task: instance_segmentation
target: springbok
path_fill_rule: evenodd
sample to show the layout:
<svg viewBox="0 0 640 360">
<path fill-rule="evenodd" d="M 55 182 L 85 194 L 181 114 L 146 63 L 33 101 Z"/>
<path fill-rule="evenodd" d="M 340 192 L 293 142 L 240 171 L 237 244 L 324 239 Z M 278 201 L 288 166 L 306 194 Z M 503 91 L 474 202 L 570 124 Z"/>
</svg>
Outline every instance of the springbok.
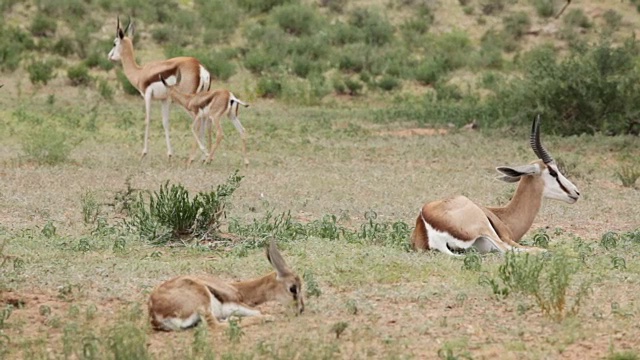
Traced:
<svg viewBox="0 0 640 360">
<path fill-rule="evenodd" d="M 148 303 L 150 317 L 152 326 L 157 330 L 169 331 L 186 329 L 195 326 L 204 318 L 210 328 L 214 329 L 219 326 L 227 326 L 226 320 L 231 316 L 246 317 L 253 317 L 241 323 L 246 325 L 258 323 L 263 321 L 269 316 L 263 316 L 260 311 L 251 307 L 270 301 L 278 301 L 284 305 L 295 304 L 298 315 L 304 311 L 304 304 L 301 279 L 287 265 L 272 238 L 266 252 L 268 259 L 275 271 L 261 277 L 250 280 L 237 282 L 226 282 L 216 277 L 207 275 L 199 276 L 180 276 L 169 280 L 156 287 L 151 294 Z"/>
<path fill-rule="evenodd" d="M 224 137 L 221 124 L 221 119 L 226 113 L 236 129 L 240 134 L 243 143 L 242 146 L 245 167 L 249 164 L 246 152 L 246 133 L 238 117 L 239 104 L 248 107 L 249 105 L 240 100 L 232 93 L 225 89 L 211 90 L 194 94 L 183 93 L 178 90 L 177 86 L 169 85 L 162 74 L 159 77 L 163 85 L 168 88 L 171 99 L 177 102 L 181 105 L 190 113 L 193 118 L 193 123 L 191 129 L 197 144 L 201 151 L 208 156 L 204 159 L 207 163 L 212 160 L 215 152 Z M 201 126 L 204 126 L 210 139 L 210 132 L 211 128 L 207 126 L 206 120 L 211 119 L 211 125 L 216 127 L 216 140 L 215 144 L 211 144 L 211 149 L 208 154 L 205 147 L 201 142 L 198 133 Z M 192 152 L 188 160 L 189 165 L 192 162 L 197 150 L 194 145 Z M 179 84 L 181 75 L 179 71 L 176 78 Z"/>
<path fill-rule="evenodd" d="M 456 255 L 451 251 L 466 249 L 474 246 L 481 254 L 495 250 L 503 253 L 512 249 L 516 251 L 544 251 L 544 249 L 523 246 L 517 243 L 530 228 L 541 206 L 543 198 L 555 199 L 572 204 L 576 202 L 580 196 L 578 189 L 559 170 L 554 160 L 540 142 L 540 116 L 538 115 L 533 122 L 530 138 L 531 147 L 539 159 L 527 165 L 515 167 L 502 166 L 496 169 L 503 175 L 498 179 L 511 183 L 519 182 L 515 195 L 505 207 L 485 207 L 475 203 L 463 195 L 427 203 L 423 206 L 416 220 L 416 226 L 411 236 L 412 247 L 416 250 L 436 249 L 450 255 Z"/>
<path fill-rule="evenodd" d="M 167 153 L 170 158 L 173 154 L 170 139 L 169 116 L 169 108 L 170 102 L 166 88 L 159 79 L 160 74 L 170 83 L 174 84 L 183 93 L 195 93 L 209 90 L 211 81 L 210 74 L 198 60 L 192 57 L 178 57 L 160 61 L 151 62 L 141 66 L 136 63 L 132 39 L 134 31 L 131 21 L 123 31 L 118 18 L 114 46 L 108 55 L 109 60 L 122 62 L 124 73 L 129 81 L 140 93 L 143 97 L 145 102 L 145 123 L 144 146 L 142 152 L 142 159 L 146 156 L 148 149 L 149 128 L 150 122 L 151 100 L 161 100 L 162 108 L 162 118 L 167 148 Z M 182 74 L 181 80 L 177 82 L 176 75 L 177 71 Z"/>
</svg>

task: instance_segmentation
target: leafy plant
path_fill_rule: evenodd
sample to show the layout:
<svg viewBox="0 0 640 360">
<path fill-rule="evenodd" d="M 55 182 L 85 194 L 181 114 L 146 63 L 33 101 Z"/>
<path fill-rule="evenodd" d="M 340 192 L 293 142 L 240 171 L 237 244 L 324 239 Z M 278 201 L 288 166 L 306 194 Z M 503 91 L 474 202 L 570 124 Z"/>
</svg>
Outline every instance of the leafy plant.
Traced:
<svg viewBox="0 0 640 360">
<path fill-rule="evenodd" d="M 56 62 L 51 60 L 33 60 L 26 68 L 29 75 L 29 79 L 31 83 L 35 85 L 39 83 L 45 85 L 56 76 L 55 72 Z"/>
<path fill-rule="evenodd" d="M 231 317 L 233 318 L 229 318 L 228 323 L 228 328 L 226 329 L 226 333 L 230 341 L 235 343 L 239 342 L 242 337 L 244 336 L 244 332 L 240 326 L 240 322 L 238 319 Z"/>
<path fill-rule="evenodd" d="M 637 180 L 640 176 L 640 166 L 634 165 L 623 165 L 616 171 L 616 175 L 621 182 L 624 187 L 634 187 Z"/>
<path fill-rule="evenodd" d="M 315 279 L 314 274 L 310 271 L 305 271 L 303 274 L 303 279 L 306 289 L 306 295 L 309 297 L 314 297 L 312 296 L 319 297 L 322 293 L 322 292 L 316 280 Z"/>
<path fill-rule="evenodd" d="M 22 150 L 28 159 L 39 164 L 50 165 L 54 165 L 66 162 L 73 148 L 73 144 L 69 141 L 64 133 L 54 127 L 48 126 L 39 126 L 32 129 L 26 133 L 21 142 Z"/>
<path fill-rule="evenodd" d="M 90 84 L 92 80 L 91 75 L 90 77 L 88 69 L 82 62 L 81 64 L 71 67 L 67 71 L 67 75 L 70 81 L 72 86 L 86 86 Z"/>
<path fill-rule="evenodd" d="M 214 235 L 220 226 L 222 219 L 225 215 L 225 209 L 233 192 L 238 188 L 242 177 L 238 175 L 237 171 L 229 177 L 225 183 L 218 185 L 215 191 L 207 192 L 202 192 L 191 198 L 187 190 L 181 185 L 169 185 L 168 181 L 160 187 L 159 191 L 149 195 L 147 200 L 144 195 L 140 194 L 138 200 L 132 207 L 130 218 L 127 222 L 128 226 L 138 232 L 140 237 L 155 244 L 162 244 L 187 237 L 208 237 Z"/>
</svg>

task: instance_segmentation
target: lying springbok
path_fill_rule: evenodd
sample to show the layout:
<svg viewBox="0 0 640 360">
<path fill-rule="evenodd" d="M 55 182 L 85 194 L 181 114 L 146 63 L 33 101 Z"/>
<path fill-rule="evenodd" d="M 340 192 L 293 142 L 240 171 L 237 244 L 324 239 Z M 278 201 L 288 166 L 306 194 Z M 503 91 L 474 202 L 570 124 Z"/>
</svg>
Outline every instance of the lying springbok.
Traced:
<svg viewBox="0 0 640 360">
<path fill-rule="evenodd" d="M 542 249 L 522 246 L 518 242 L 530 228 L 541 206 L 543 198 L 555 199 L 572 204 L 578 200 L 580 194 L 576 187 L 560 172 L 552 157 L 540 142 L 540 115 L 533 120 L 530 142 L 533 151 L 540 159 L 527 165 L 516 167 L 498 167 L 497 171 L 503 174 L 500 179 L 507 182 L 519 182 L 515 195 L 505 207 L 485 207 L 475 203 L 464 196 L 458 196 L 425 204 L 416 220 L 416 226 L 411 236 L 412 245 L 415 250 L 435 249 L 450 255 L 456 255 L 451 251 L 466 249 L 474 246 L 481 254 L 495 250 L 503 253 L 512 249 L 519 251 L 545 251 Z"/>
<path fill-rule="evenodd" d="M 147 155 L 148 147 L 151 101 L 158 100 L 162 102 L 162 118 L 167 148 L 167 153 L 170 158 L 173 154 L 170 139 L 169 116 L 169 108 L 170 102 L 166 88 L 159 79 L 160 74 L 170 83 L 174 84 L 181 92 L 190 94 L 210 90 L 210 74 L 198 60 L 192 57 L 178 57 L 160 61 L 151 62 L 141 66 L 136 63 L 132 40 L 134 29 L 130 20 L 125 30 L 121 29 L 118 17 L 117 24 L 116 37 L 114 41 L 114 46 L 108 55 L 109 60 L 122 62 L 124 73 L 129 81 L 140 93 L 144 97 L 145 105 L 145 123 L 144 146 L 142 152 L 142 159 Z M 181 80 L 177 82 L 176 75 L 177 71 L 182 74 Z"/>
<path fill-rule="evenodd" d="M 193 121 L 191 129 L 196 141 L 197 145 L 203 153 L 208 156 L 204 159 L 208 164 L 212 160 L 215 152 L 224 137 L 221 124 L 221 119 L 226 113 L 236 129 L 240 134 L 243 143 L 242 147 L 245 167 L 249 164 L 246 151 L 246 133 L 238 117 L 239 104 L 248 107 L 249 105 L 240 100 L 232 93 L 226 89 L 211 90 L 194 94 L 189 94 L 181 92 L 177 86 L 170 86 L 162 74 L 158 76 L 163 85 L 168 88 L 171 99 L 177 102 L 185 108 L 193 117 Z M 207 130 L 209 139 L 211 135 L 211 128 L 207 126 L 207 119 L 211 119 L 211 125 L 216 127 L 216 140 L 215 144 L 211 144 L 211 151 L 207 153 L 205 146 L 200 142 L 199 131 L 202 126 Z M 188 160 L 189 165 L 192 162 L 197 150 L 194 146 Z M 179 83 L 180 81 L 180 74 L 178 71 L 177 77 Z"/>
<path fill-rule="evenodd" d="M 232 316 L 245 317 L 254 317 L 241 322 L 246 325 L 262 322 L 266 319 L 258 310 L 251 307 L 270 301 L 278 301 L 284 305 L 295 304 L 298 315 L 304 311 L 304 304 L 301 279 L 288 267 L 272 239 L 267 249 L 267 257 L 275 271 L 264 276 L 247 281 L 233 282 L 228 282 L 212 276 L 180 276 L 169 280 L 156 287 L 151 294 L 148 303 L 150 317 L 152 326 L 157 330 L 169 331 L 186 329 L 194 326 L 204 318 L 210 328 L 214 329 L 221 325 L 226 326 L 227 322 L 221 322 Z"/>
</svg>

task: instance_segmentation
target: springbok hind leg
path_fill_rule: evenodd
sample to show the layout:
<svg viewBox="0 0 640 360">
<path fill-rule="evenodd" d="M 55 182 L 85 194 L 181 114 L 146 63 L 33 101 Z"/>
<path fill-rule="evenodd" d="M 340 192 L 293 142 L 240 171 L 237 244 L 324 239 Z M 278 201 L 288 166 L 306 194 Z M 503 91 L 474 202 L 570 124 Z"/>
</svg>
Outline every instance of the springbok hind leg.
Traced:
<svg viewBox="0 0 640 360">
<path fill-rule="evenodd" d="M 212 117 L 212 121 L 214 124 L 216 128 L 216 140 L 215 144 L 212 144 L 210 152 L 206 160 L 206 163 L 210 163 L 212 160 L 217 149 L 221 142 L 224 137 L 221 125 L 221 117 L 218 113 Z"/>
<path fill-rule="evenodd" d="M 242 141 L 242 148 L 245 166 L 249 166 L 249 161 L 247 157 L 246 142 L 246 133 L 244 128 L 237 117 L 230 112 L 229 116 L 234 126 L 239 133 L 241 137 Z"/>
</svg>

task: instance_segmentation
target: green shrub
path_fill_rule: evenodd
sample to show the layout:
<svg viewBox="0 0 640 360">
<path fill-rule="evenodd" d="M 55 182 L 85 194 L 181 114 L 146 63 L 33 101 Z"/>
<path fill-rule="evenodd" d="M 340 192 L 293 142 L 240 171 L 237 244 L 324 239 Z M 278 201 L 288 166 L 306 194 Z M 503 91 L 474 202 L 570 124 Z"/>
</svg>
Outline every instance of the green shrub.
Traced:
<svg viewBox="0 0 640 360">
<path fill-rule="evenodd" d="M 494 15 L 503 11 L 505 7 L 505 0 L 482 0 L 480 3 L 480 7 L 483 14 L 486 15 Z"/>
<path fill-rule="evenodd" d="M 236 3 L 224 0 L 196 0 L 196 10 L 200 17 L 200 23 L 204 24 L 205 28 L 204 39 L 204 44 L 219 43 L 223 43 L 228 40 L 228 37 L 236 31 L 240 18 L 241 12 L 239 12 Z"/>
<path fill-rule="evenodd" d="M 217 79 L 225 81 L 227 80 L 236 73 L 236 69 L 234 64 L 228 59 L 229 55 L 223 52 L 219 51 L 214 51 L 205 53 L 192 55 L 200 60 L 204 67 Z"/>
<path fill-rule="evenodd" d="M 52 37 L 55 33 L 57 29 L 57 24 L 55 20 L 39 12 L 33 18 L 30 27 L 30 31 L 32 35 L 39 37 Z"/>
<path fill-rule="evenodd" d="M 520 11 L 509 15 L 503 18 L 503 22 L 504 30 L 511 36 L 516 39 L 521 38 L 528 30 L 531 25 L 531 21 L 527 13 Z"/>
<path fill-rule="evenodd" d="M 262 76 L 258 81 L 256 91 L 257 95 L 261 97 L 268 98 L 275 98 L 280 96 L 282 92 L 283 86 L 281 76 Z"/>
<path fill-rule="evenodd" d="M 348 93 L 353 96 L 358 95 L 359 95 L 364 86 L 361 82 L 354 78 L 346 78 L 344 82 L 345 85 L 348 90 Z"/>
<path fill-rule="evenodd" d="M 346 7 L 348 0 L 320 0 L 318 4 L 322 7 L 328 7 L 331 12 L 338 13 L 343 13 Z"/>
<path fill-rule="evenodd" d="M 7 71 L 13 71 L 17 69 L 22 59 L 22 55 L 24 51 L 34 49 L 35 45 L 33 38 L 30 34 L 15 27 L 5 27 L 0 24 L 0 70 Z"/>
<path fill-rule="evenodd" d="M 548 18 L 554 15 L 555 14 L 555 10 L 554 1 L 552 0 L 532 0 L 535 8 L 536 10 L 537 15 L 543 18 Z"/>
<path fill-rule="evenodd" d="M 92 80 L 91 76 L 89 74 L 88 69 L 85 64 L 81 64 L 71 67 L 67 71 L 67 75 L 70 81 L 72 86 L 86 86 L 90 84 Z"/>
<path fill-rule="evenodd" d="M 133 204 L 130 216 L 126 223 L 128 227 L 137 232 L 141 238 L 155 244 L 164 244 L 168 242 L 187 238 L 210 238 L 214 236 L 221 225 L 220 221 L 225 215 L 225 209 L 229 202 L 229 198 L 239 186 L 242 177 L 238 175 L 236 170 L 223 184 L 217 186 L 215 191 L 198 193 L 192 199 L 183 185 L 171 185 L 167 182 L 161 186 L 159 191 L 149 195 L 148 199 L 141 194 L 135 204 Z"/>
<path fill-rule="evenodd" d="M 121 86 L 121 87 L 126 94 L 133 95 L 140 95 L 140 93 L 130 82 L 122 70 L 118 69 L 117 71 L 116 69 L 116 76 Z"/>
<path fill-rule="evenodd" d="M 114 66 L 113 62 L 109 61 L 107 57 L 103 52 L 95 51 L 90 52 L 84 61 L 85 65 L 90 68 L 95 68 L 97 67 L 103 70 L 107 71 L 111 70 Z"/>
<path fill-rule="evenodd" d="M 393 26 L 376 11 L 366 8 L 356 8 L 351 12 L 349 21 L 351 25 L 361 30 L 366 44 L 380 46 L 389 43 L 393 37 L 394 30 Z"/>
<path fill-rule="evenodd" d="M 331 42 L 335 45 L 343 45 L 356 43 L 361 41 L 365 38 L 362 30 L 352 25 L 338 21 L 330 27 L 331 31 L 330 36 Z"/>
<path fill-rule="evenodd" d="M 35 85 L 39 83 L 45 85 L 56 76 L 55 72 L 56 62 L 52 60 L 33 60 L 27 67 L 26 69 L 29 74 L 29 78 L 31 83 Z"/>
<path fill-rule="evenodd" d="M 53 127 L 43 126 L 39 126 L 33 128 L 27 132 L 21 143 L 23 154 L 31 161 L 45 165 L 54 165 L 66 162 L 72 150 L 72 144 L 66 140 L 67 136 L 62 132 Z"/>
<path fill-rule="evenodd" d="M 588 18 L 584 13 L 582 9 L 576 8 L 570 10 L 563 16 L 563 20 L 565 24 L 578 27 L 585 28 L 590 28 L 592 24 L 591 23 Z"/>
<path fill-rule="evenodd" d="M 251 12 L 256 13 L 266 13 L 270 11 L 277 6 L 287 4 L 294 3 L 298 2 L 294 0 L 238 0 L 238 5 Z"/>
<path fill-rule="evenodd" d="M 617 31 L 620 27 L 622 20 L 622 15 L 620 14 L 616 11 L 612 9 L 608 9 L 603 15 L 603 19 L 605 20 L 606 28 L 607 31 L 612 32 Z"/>
<path fill-rule="evenodd" d="M 417 66 L 414 73 L 414 76 L 416 80 L 425 85 L 433 84 L 441 79 L 447 72 L 446 65 L 444 60 L 439 58 L 428 58 Z"/>
<path fill-rule="evenodd" d="M 395 77 L 388 75 L 384 75 L 377 83 L 378 87 L 385 91 L 390 91 L 395 89 L 399 87 L 400 85 L 400 80 Z"/>
<path fill-rule="evenodd" d="M 248 70 L 257 75 L 267 72 L 277 67 L 279 62 L 279 58 L 274 54 L 270 53 L 263 49 L 258 48 L 254 48 L 249 51 L 245 56 L 243 61 L 244 65 Z"/>
<path fill-rule="evenodd" d="M 173 31 L 173 30 L 168 27 L 168 26 L 164 26 L 155 28 L 151 31 L 152 38 L 156 43 L 163 44 L 169 42 L 171 39 L 171 35 Z"/>
<path fill-rule="evenodd" d="M 67 37 L 60 37 L 57 42 L 53 45 L 53 52 L 64 57 L 67 57 L 75 52 L 75 48 L 73 40 Z"/>
<path fill-rule="evenodd" d="M 634 187 L 637 180 L 640 176 L 640 166 L 636 165 L 622 165 L 616 172 L 616 176 L 621 182 L 624 187 Z"/>
<path fill-rule="evenodd" d="M 319 30 L 319 20 L 315 10 L 305 5 L 293 4 L 288 4 L 275 8 L 272 15 L 276 23 L 286 32 L 296 36 L 308 35 Z"/>
</svg>

